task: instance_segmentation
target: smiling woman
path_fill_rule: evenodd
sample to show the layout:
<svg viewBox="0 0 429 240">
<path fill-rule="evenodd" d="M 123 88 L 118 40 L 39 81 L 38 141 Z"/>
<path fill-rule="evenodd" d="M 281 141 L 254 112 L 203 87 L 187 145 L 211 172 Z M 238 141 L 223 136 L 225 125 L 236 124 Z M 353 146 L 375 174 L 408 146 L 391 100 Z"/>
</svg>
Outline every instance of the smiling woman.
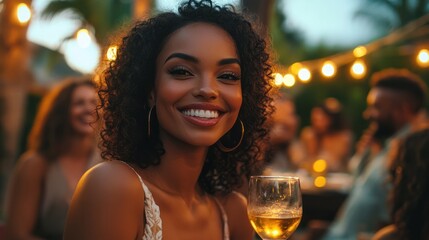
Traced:
<svg viewBox="0 0 429 240">
<path fill-rule="evenodd" d="M 217 6 L 208 0 L 199 1 L 189 0 L 179 7 L 178 13 L 167 12 L 135 24 L 122 40 L 117 52 L 117 57 L 104 72 L 105 87 L 98 92 L 102 99 L 101 106 L 105 123 L 102 133 L 103 157 L 109 160 L 93 168 L 84 175 L 73 198 L 65 232 L 65 239 L 217 239 L 250 240 L 254 235 L 247 217 L 246 200 L 241 194 L 232 191 L 240 186 L 243 179 L 249 176 L 255 164 L 263 155 L 258 143 L 267 137 L 265 120 L 272 111 L 270 92 L 272 79 L 268 51 L 265 41 L 257 35 L 250 23 L 230 6 Z"/>
<path fill-rule="evenodd" d="M 85 171 L 100 159 L 95 150 L 96 144 L 95 109 L 98 102 L 94 84 L 88 77 L 81 79 L 69 79 L 64 81 L 45 96 L 39 108 L 28 142 L 28 150 L 19 160 L 11 179 L 6 201 L 6 239 L 62 239 L 63 230 L 70 201 L 74 190 L 79 179 Z"/>
</svg>

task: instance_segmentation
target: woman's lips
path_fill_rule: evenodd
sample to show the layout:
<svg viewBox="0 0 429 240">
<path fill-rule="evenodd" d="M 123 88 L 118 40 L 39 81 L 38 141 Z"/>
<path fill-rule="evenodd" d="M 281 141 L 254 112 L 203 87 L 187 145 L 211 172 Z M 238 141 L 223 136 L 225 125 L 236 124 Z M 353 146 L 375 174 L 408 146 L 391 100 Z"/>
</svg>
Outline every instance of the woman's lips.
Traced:
<svg viewBox="0 0 429 240">
<path fill-rule="evenodd" d="M 187 109 L 181 111 L 185 119 L 195 125 L 201 126 L 205 126 L 205 127 L 214 125 L 219 121 L 221 113 L 217 111 L 213 110 L 197 109 Z"/>
<path fill-rule="evenodd" d="M 220 118 L 221 117 L 213 118 L 206 118 L 191 116 L 183 115 L 186 120 L 191 123 L 198 126 L 208 127 L 216 125 L 219 122 Z"/>
<path fill-rule="evenodd" d="M 216 105 L 210 104 L 191 104 L 180 108 L 180 111 L 186 120 L 191 123 L 195 125 L 207 127 L 212 126 L 218 123 L 221 117 L 224 113 L 225 111 L 220 107 Z"/>
</svg>

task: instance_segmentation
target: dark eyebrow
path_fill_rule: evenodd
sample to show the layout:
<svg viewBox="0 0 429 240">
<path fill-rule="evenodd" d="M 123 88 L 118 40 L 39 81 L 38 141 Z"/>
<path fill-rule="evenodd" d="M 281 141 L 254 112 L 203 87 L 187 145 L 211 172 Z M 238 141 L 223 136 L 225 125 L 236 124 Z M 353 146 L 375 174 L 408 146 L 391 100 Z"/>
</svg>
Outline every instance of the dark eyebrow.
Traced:
<svg viewBox="0 0 429 240">
<path fill-rule="evenodd" d="M 163 63 L 165 63 L 169 60 L 173 58 L 179 58 L 192 62 L 197 63 L 199 62 L 198 59 L 190 55 L 183 53 L 174 53 L 172 54 L 166 58 L 165 62 Z"/>
<path fill-rule="evenodd" d="M 235 64 L 233 63 L 240 65 L 240 61 L 236 58 L 230 58 L 226 59 L 223 59 L 218 62 L 218 65 L 222 65 Z"/>
<path fill-rule="evenodd" d="M 183 53 L 174 53 L 167 57 L 164 63 L 173 58 L 180 58 L 194 63 L 198 63 L 199 61 L 196 57 Z M 223 59 L 218 62 L 218 65 L 225 65 L 232 64 L 236 64 L 240 65 L 240 61 L 236 58 L 226 58 L 228 59 Z"/>
</svg>

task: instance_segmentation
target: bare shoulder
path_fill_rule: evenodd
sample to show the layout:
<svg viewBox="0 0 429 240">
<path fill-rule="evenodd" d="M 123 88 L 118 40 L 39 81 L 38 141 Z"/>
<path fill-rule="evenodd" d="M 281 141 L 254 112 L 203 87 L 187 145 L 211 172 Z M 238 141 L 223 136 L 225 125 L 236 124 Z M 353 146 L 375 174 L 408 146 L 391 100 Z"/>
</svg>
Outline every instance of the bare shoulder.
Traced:
<svg viewBox="0 0 429 240">
<path fill-rule="evenodd" d="M 88 186 L 92 186 L 92 184 L 101 185 L 108 185 L 110 190 L 113 186 L 114 187 L 120 186 L 125 191 L 137 187 L 141 187 L 137 174 L 133 170 L 132 168 L 125 163 L 118 161 L 106 161 L 98 164 L 89 169 L 82 177 L 80 184 L 85 184 Z"/>
<path fill-rule="evenodd" d="M 19 166 L 31 167 L 40 168 L 46 167 L 48 165 L 48 161 L 41 155 L 35 152 L 31 151 L 27 152 L 26 152 L 21 155 L 18 161 Z"/>
<path fill-rule="evenodd" d="M 247 201 L 245 196 L 240 193 L 234 191 L 224 196 L 217 196 L 217 197 L 223 206 L 227 215 L 230 230 L 231 238 L 232 240 L 237 239 L 253 239 L 253 230 L 250 224 L 247 213 Z"/>
<path fill-rule="evenodd" d="M 17 177 L 21 177 L 21 176 L 26 178 L 35 179 L 35 178 L 39 179 L 43 178 L 44 175 L 49 164 L 47 160 L 42 156 L 39 154 L 35 152 L 25 152 L 19 159 L 15 168 L 14 175 Z"/>
<path fill-rule="evenodd" d="M 133 197 L 130 199 L 138 199 L 142 197 L 144 193 L 138 177 L 131 167 L 126 164 L 119 161 L 106 161 L 108 162 L 103 162 L 96 165 L 87 171 L 82 177 L 77 187 L 76 192 L 74 197 L 92 198 L 97 201 L 103 201 L 99 204 L 108 204 L 112 201 L 120 201 Z"/>
<path fill-rule="evenodd" d="M 137 175 L 130 167 L 123 163 L 118 161 L 110 161 L 100 163 L 93 167 L 84 174 L 79 182 L 70 207 L 65 230 L 65 239 L 134 239 L 138 234 L 144 214 L 144 193 L 141 184 Z"/>
</svg>

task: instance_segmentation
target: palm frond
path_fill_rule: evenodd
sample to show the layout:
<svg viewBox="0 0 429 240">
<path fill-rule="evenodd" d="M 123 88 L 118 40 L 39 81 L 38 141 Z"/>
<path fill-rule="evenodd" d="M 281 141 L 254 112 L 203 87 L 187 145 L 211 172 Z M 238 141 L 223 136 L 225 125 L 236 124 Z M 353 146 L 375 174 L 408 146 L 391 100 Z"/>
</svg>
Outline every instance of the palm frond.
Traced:
<svg viewBox="0 0 429 240">
<path fill-rule="evenodd" d="M 130 19 L 131 15 L 131 10 L 132 4 L 121 0 L 52 0 L 41 14 L 45 18 L 51 19 L 57 15 L 65 11 L 72 11 L 77 19 L 81 21 L 82 26 L 93 26 L 95 30 L 94 34 L 95 34 L 97 40 L 103 42 L 107 40 L 109 34 L 123 22 Z"/>
<path fill-rule="evenodd" d="M 71 10 L 79 14 L 80 13 L 74 9 L 76 9 L 76 5 L 74 1 L 55 0 L 55 1 L 50 2 L 46 8 L 42 11 L 42 18 L 44 18 L 50 20 L 54 17 L 63 12 L 67 10 Z"/>
</svg>

